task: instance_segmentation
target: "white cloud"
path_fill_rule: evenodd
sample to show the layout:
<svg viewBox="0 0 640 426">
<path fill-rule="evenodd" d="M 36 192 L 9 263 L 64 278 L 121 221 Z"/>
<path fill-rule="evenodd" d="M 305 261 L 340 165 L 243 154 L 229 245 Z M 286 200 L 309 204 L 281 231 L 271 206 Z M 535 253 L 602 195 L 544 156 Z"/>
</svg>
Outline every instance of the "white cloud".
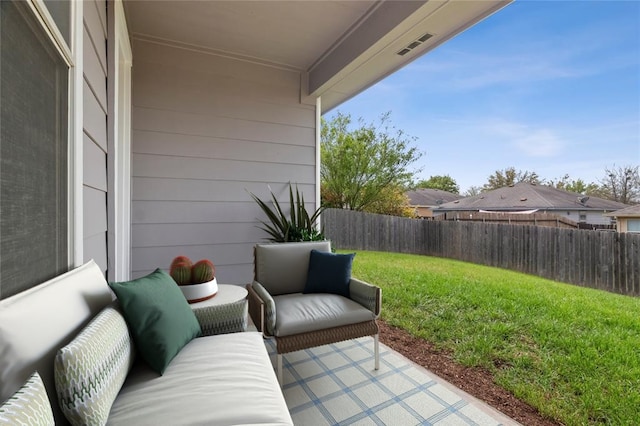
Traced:
<svg viewBox="0 0 640 426">
<path fill-rule="evenodd" d="M 549 129 L 539 129 L 515 139 L 514 142 L 515 146 L 527 155 L 533 157 L 552 157 L 561 154 L 563 151 L 565 144 L 562 140 Z"/>
<path fill-rule="evenodd" d="M 487 131 L 502 139 L 528 157 L 552 157 L 557 156 L 563 153 L 568 143 L 556 133 L 557 131 L 547 128 L 528 125 L 520 123 L 504 121 L 494 121 L 486 125 Z"/>
</svg>

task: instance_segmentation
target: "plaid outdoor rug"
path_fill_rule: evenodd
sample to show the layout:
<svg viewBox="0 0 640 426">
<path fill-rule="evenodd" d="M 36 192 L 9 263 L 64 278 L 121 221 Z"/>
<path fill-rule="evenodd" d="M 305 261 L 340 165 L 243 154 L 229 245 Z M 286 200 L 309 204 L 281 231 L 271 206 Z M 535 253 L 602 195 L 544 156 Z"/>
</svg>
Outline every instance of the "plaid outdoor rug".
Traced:
<svg viewBox="0 0 640 426">
<path fill-rule="evenodd" d="M 380 345 L 380 370 L 374 371 L 373 348 L 371 337 L 313 348 L 284 355 L 283 364 L 285 368 L 283 392 L 294 423 L 303 426 L 342 425 L 513 425 L 517 423 L 415 364 L 384 345 Z M 275 342 L 266 340 L 267 347 L 275 366 Z"/>
</svg>

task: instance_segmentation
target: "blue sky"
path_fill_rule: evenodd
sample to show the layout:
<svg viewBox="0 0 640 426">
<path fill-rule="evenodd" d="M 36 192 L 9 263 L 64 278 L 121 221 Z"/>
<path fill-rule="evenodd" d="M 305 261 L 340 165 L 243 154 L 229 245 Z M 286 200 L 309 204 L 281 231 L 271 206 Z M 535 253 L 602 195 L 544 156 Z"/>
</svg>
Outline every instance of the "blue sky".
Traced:
<svg viewBox="0 0 640 426">
<path fill-rule="evenodd" d="M 330 119 L 337 111 L 350 114 L 354 120 L 361 117 L 367 122 L 377 122 L 381 114 L 390 110 L 392 125 L 417 138 L 416 145 L 424 154 L 414 166 L 423 170 L 416 176 L 425 179 L 432 175 L 451 175 L 465 192 L 470 186 L 482 186 L 495 171 L 512 166 L 519 170 L 535 171 L 542 179 L 557 179 L 568 173 L 571 179 L 597 182 L 604 176 L 606 167 L 640 164 L 640 0 L 621 1 L 536 1 L 519 0 L 515 2 L 328 113 L 325 117 Z"/>
</svg>

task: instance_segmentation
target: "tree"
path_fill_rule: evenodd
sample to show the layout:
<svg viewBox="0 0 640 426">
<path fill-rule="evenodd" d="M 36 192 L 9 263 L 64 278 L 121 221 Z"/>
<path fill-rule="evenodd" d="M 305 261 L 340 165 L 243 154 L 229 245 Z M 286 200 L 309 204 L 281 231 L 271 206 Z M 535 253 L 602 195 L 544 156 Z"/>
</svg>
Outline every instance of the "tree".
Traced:
<svg viewBox="0 0 640 426">
<path fill-rule="evenodd" d="M 409 166 L 421 157 L 421 153 L 410 144 L 416 139 L 409 137 L 402 131 L 389 126 L 389 113 L 383 114 L 378 125 L 364 123 L 362 119 L 358 120 L 359 127 L 350 131 L 351 115 L 338 113 L 331 121 L 322 120 L 321 139 L 321 191 L 323 203 L 326 207 L 333 207 L 353 210 L 366 211 L 386 196 L 385 191 L 389 188 L 406 188 L 412 180 L 413 172 L 409 172 Z"/>
<path fill-rule="evenodd" d="M 596 195 L 598 191 L 599 187 L 597 184 L 592 182 L 587 184 L 584 180 L 580 179 L 574 180 L 570 179 L 569 175 L 565 174 L 563 177 L 556 180 L 551 179 L 547 183 L 547 185 L 555 188 L 564 190 L 570 192 L 586 195 Z"/>
<path fill-rule="evenodd" d="M 631 165 L 616 167 L 615 165 L 611 168 L 605 168 L 605 177 L 600 180 L 602 193 L 601 197 L 627 204 L 629 204 L 640 201 L 640 183 L 639 166 L 631 166 Z"/>
<path fill-rule="evenodd" d="M 380 197 L 367 208 L 366 212 L 396 216 L 409 217 L 416 217 L 416 208 L 409 205 L 409 198 L 406 194 L 405 187 L 399 187 L 389 186 L 381 191 Z"/>
<path fill-rule="evenodd" d="M 516 171 L 514 167 L 510 167 L 503 170 L 497 170 L 493 175 L 489 176 L 488 181 L 483 187 L 483 191 L 487 191 L 500 188 L 522 182 L 526 182 L 534 184 L 541 184 L 539 177 L 536 172 L 522 171 Z"/>
<path fill-rule="evenodd" d="M 466 197 L 470 197 L 472 196 L 479 195 L 482 191 L 483 193 L 483 188 L 478 186 L 472 186 L 468 188 L 463 195 Z"/>
<path fill-rule="evenodd" d="M 426 188 L 437 189 L 455 194 L 459 194 L 460 190 L 460 187 L 452 177 L 448 175 L 438 175 L 432 176 L 428 179 L 419 181 L 415 186 L 417 188 Z"/>
</svg>

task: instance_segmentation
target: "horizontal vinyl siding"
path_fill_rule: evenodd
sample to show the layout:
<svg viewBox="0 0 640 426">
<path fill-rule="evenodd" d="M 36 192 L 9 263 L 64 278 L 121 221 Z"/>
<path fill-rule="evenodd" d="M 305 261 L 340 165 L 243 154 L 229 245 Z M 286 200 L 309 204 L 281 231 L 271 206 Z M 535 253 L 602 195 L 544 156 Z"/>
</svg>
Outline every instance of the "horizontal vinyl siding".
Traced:
<svg viewBox="0 0 640 426">
<path fill-rule="evenodd" d="M 99 1 L 86 1 L 84 5 L 84 35 L 83 58 L 84 72 L 83 105 L 84 120 L 83 163 L 84 174 L 83 179 L 83 239 L 84 261 L 94 259 L 103 271 L 107 271 L 107 126 L 107 116 L 106 71 L 107 67 L 106 44 L 106 2 Z"/>
<path fill-rule="evenodd" d="M 263 240 L 267 233 L 257 228 L 264 216 L 250 196 L 250 192 L 266 200 L 272 190 L 281 202 L 288 202 L 288 182 L 296 183 L 313 210 L 315 193 L 315 107 L 299 104 L 300 74 L 217 56 L 136 40 L 134 44 L 132 146 L 132 261 L 134 278 L 159 268 L 167 269 L 174 256 L 187 255 L 195 261 L 207 257 L 215 263 L 218 282 L 238 284 L 250 282 L 253 272 L 253 245 Z"/>
</svg>

